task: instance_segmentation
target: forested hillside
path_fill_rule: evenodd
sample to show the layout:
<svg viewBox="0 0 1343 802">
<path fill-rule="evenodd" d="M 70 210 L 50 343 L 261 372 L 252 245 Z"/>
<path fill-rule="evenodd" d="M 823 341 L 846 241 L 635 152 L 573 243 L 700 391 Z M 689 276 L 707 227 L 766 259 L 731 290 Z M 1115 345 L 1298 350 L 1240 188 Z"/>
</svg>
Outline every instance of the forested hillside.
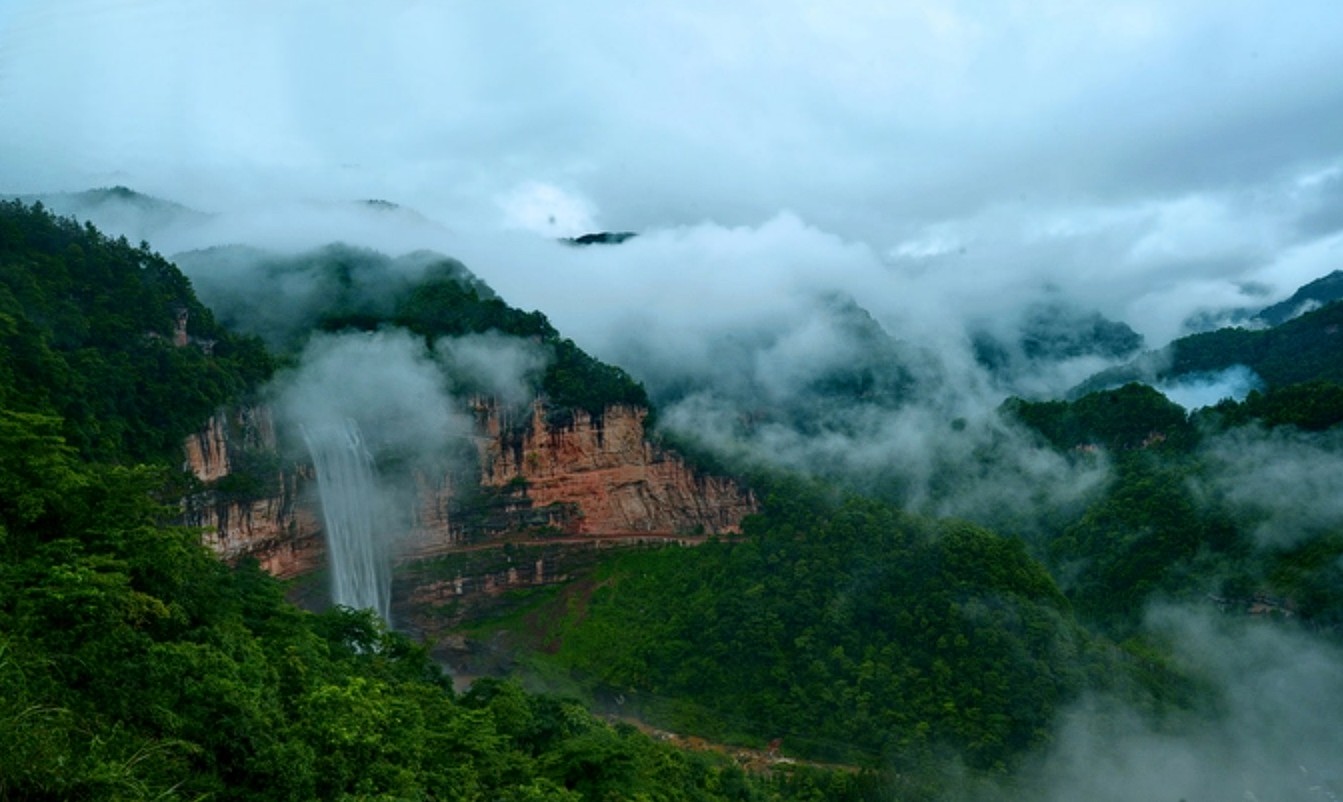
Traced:
<svg viewBox="0 0 1343 802">
<path fill-rule="evenodd" d="M 177 526 L 181 438 L 221 406 L 251 396 L 314 332 L 405 328 L 426 341 L 492 332 L 522 339 L 545 352 L 526 390 L 546 394 L 557 411 L 647 403 L 642 387 L 621 370 L 593 360 L 536 313 L 511 308 L 455 261 L 425 253 L 396 260 L 340 245 L 296 258 L 230 250 L 189 256 L 224 270 L 234 258 L 254 281 L 213 288 L 223 304 L 216 319 L 175 266 L 150 251 L 18 202 L 0 205 L 0 733 L 0 798 L 787 799 L 935 799 L 956 777 L 1005 781 L 1056 744 L 1059 715 L 1103 694 L 1169 733 L 1230 705 L 1210 676 L 1184 663 L 1144 625 L 1153 604 L 1177 602 L 1241 620 L 1251 615 L 1331 642 L 1343 628 L 1343 514 L 1338 507 L 1343 405 L 1331 305 L 1264 332 L 1220 331 L 1174 345 L 1179 370 L 1212 370 L 1246 354 L 1269 387 L 1189 414 L 1151 387 L 1134 383 L 1064 401 L 1009 400 L 999 408 L 1005 448 L 1027 444 L 1104 478 L 1073 507 L 1045 509 L 1020 531 L 919 515 L 826 481 L 726 464 L 753 474 L 764 505 L 736 534 L 693 548 L 617 553 L 564 589 L 516 599 L 507 619 L 471 623 L 470 634 L 508 652 L 530 681 L 554 682 L 658 726 L 849 765 L 849 771 L 780 764 L 770 776 L 752 775 L 717 753 L 686 753 L 591 715 L 578 701 L 530 694 L 514 681 L 484 680 L 459 696 L 423 645 L 387 629 L 370 614 L 339 609 L 315 616 L 287 604 L 284 587 L 249 563 L 227 566 L 200 546 L 199 533 Z M 890 401 L 916 377 L 878 348 L 871 359 L 810 388 L 810 393 Z M 250 310 L 260 296 L 281 299 L 288 313 L 262 319 Z M 840 305 L 837 313 L 867 331 L 860 311 Z"/>
<path fill-rule="evenodd" d="M 0 402 L 9 409 L 52 414 L 61 418 L 61 433 L 82 456 L 102 460 L 140 460 L 178 457 L 181 440 L 224 402 L 239 396 L 271 375 L 272 362 L 259 340 L 227 332 L 196 298 L 181 271 L 142 244 L 135 248 L 123 239 L 111 240 L 91 227 L 15 201 L 0 202 Z"/>
<path fill-rule="evenodd" d="M 1018 538 L 960 522 L 922 519 L 871 499 L 847 498 L 837 489 L 786 482 L 767 497 L 762 515 L 748 520 L 741 538 L 687 551 L 627 555 L 608 564 L 587 587 L 541 604 L 531 613 L 488 624 L 485 633 L 504 632 L 535 649 L 534 668 L 545 676 L 565 675 L 601 694 L 615 694 L 667 725 L 745 740 L 776 737 L 800 754 L 900 766 L 907 780 L 960 761 L 989 774 L 1010 770 L 1049 742 L 1057 713 L 1098 692 L 1117 695 L 1149 716 L 1206 715 L 1220 703 L 1209 681 L 1169 660 L 1171 646 L 1153 641 L 1144 622 L 1153 605 L 1178 604 L 1243 620 L 1253 616 L 1336 639 L 1343 628 L 1343 531 L 1335 502 L 1343 387 L 1328 380 L 1336 366 L 1325 353 L 1323 366 L 1295 365 L 1301 379 L 1191 413 L 1148 386 L 1134 383 L 1067 401 L 1008 400 L 999 411 L 1007 423 L 1025 427 L 1064 461 L 1106 472 L 1107 480 L 1073 513 L 1049 509 Z M 1323 334 L 1319 320 L 1261 334 L 1267 344 Z M 1232 352 L 1214 350 L 1207 364 L 1223 364 Z"/>
<path fill-rule="evenodd" d="M 1239 365 L 1247 366 L 1269 387 L 1280 387 L 1317 380 L 1343 382 L 1343 339 L 1338 332 L 1343 320 L 1343 302 L 1335 301 L 1268 329 L 1226 328 L 1190 335 L 1176 340 L 1161 350 L 1145 354 L 1126 365 L 1102 372 L 1083 383 L 1073 393 L 1078 395 L 1133 381 L 1155 382 L 1160 380 L 1214 373 Z"/>
<path fill-rule="evenodd" d="M 789 750 L 833 760 L 921 769 L 956 754 L 978 769 L 1001 769 L 1046 737 L 1053 714 L 1086 688 L 1100 688 L 1117 665 L 1113 655 L 1074 623 L 1061 591 L 1022 543 L 962 522 L 935 522 L 909 517 L 878 501 L 832 498 L 827 492 L 787 483 L 770 495 L 763 515 L 749 520 L 741 541 L 712 543 L 697 549 L 641 553 L 616 559 L 599 572 L 587 597 L 570 596 L 569 610 L 540 635 L 556 652 L 550 659 L 603 687 L 661 699 L 648 710 L 671 726 L 729 736 L 779 737 Z"/>
<path fill-rule="evenodd" d="M 1040 432 L 1054 447 L 1079 459 L 1097 459 L 1102 450 L 1112 460 L 1113 474 L 1108 490 L 1076 519 L 1034 545 L 1058 577 L 1068 577 L 1067 591 L 1080 615 L 1118 635 L 1134 631 L 1148 602 L 1159 599 L 1216 600 L 1239 611 L 1258 602 L 1317 629 L 1336 632 L 1343 623 L 1343 532 L 1333 514 L 1331 461 L 1341 453 L 1337 426 L 1343 419 L 1343 386 L 1317 379 L 1250 394 L 1243 402 L 1227 400 L 1189 415 L 1152 388 L 1136 384 L 1088 395 L 1072 402 L 1008 402 L 1003 410 Z"/>
<path fill-rule="evenodd" d="M 542 393 L 557 409 L 584 409 L 598 416 L 608 404 L 649 405 L 645 389 L 620 369 L 594 359 L 561 335 L 540 312 L 512 308 L 457 260 L 422 251 L 394 259 L 373 251 L 335 244 L 296 256 L 283 256 L 241 247 L 225 247 L 187 253 L 178 257 L 187 271 L 199 277 L 200 292 L 230 328 L 260 336 L 281 353 L 294 353 L 314 332 L 371 331 L 390 326 L 410 330 L 431 344 L 441 338 L 492 332 L 533 342 L 541 350 L 545 363 L 533 378 L 533 391 Z"/>
<path fill-rule="evenodd" d="M 155 255 L 34 207 L 0 205 L 4 372 L 0 377 L 0 741 L 0 799 L 631 799 L 857 798 L 868 778 L 801 769 L 764 779 L 747 776 L 726 758 L 681 752 L 593 717 L 573 702 L 524 694 L 515 684 L 486 681 L 459 697 L 422 647 L 384 628 L 370 613 L 336 609 L 318 617 L 290 606 L 279 583 L 249 563 L 228 567 L 201 545 L 198 532 L 170 524 L 177 514 L 172 472 L 162 466 L 185 431 L 267 375 L 271 364 L 262 346 L 219 330 L 175 267 Z M 185 308 L 185 334 L 175 328 Z"/>
</svg>

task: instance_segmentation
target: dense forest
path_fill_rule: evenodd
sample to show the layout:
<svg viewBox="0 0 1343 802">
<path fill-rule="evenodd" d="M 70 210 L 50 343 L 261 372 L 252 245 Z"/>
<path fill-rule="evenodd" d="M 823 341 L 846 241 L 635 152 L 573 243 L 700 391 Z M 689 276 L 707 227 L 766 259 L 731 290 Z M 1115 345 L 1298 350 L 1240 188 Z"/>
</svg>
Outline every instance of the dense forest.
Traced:
<svg viewBox="0 0 1343 802">
<path fill-rule="evenodd" d="M 143 244 L 135 248 L 123 239 L 111 240 L 89 226 L 11 201 L 0 203 L 0 383 L 0 402 L 9 410 L 50 413 L 60 418 L 62 435 L 86 458 L 113 461 L 157 459 L 177 455 L 182 439 L 225 401 L 237 398 L 270 375 L 273 362 L 258 339 L 228 333 L 196 298 L 182 272 Z M 179 347 L 173 337 L 180 336 L 191 347 Z"/>
<path fill-rule="evenodd" d="M 1049 742 L 1053 716 L 1083 695 L 1105 691 L 1155 719 L 1219 705 L 1206 680 L 1174 664 L 1144 629 L 1144 616 L 1154 603 L 1184 603 L 1248 621 L 1250 614 L 1336 640 L 1343 634 L 1343 532 L 1334 516 L 1312 514 L 1311 506 L 1329 506 L 1327 477 L 1300 476 L 1304 490 L 1271 498 L 1243 498 L 1256 479 L 1227 482 L 1233 468 L 1289 473 L 1304 453 L 1326 470 L 1342 450 L 1335 427 L 1343 418 L 1343 386 L 1303 367 L 1301 383 L 1285 383 L 1190 413 L 1147 385 L 1133 383 L 1066 401 L 1007 400 L 998 412 L 1069 462 L 1106 467 L 1107 481 L 1072 515 L 1053 510 L 1015 537 L 963 522 L 920 519 L 878 499 L 848 496 L 830 486 L 785 481 L 768 494 L 761 515 L 747 520 L 743 535 L 689 551 L 631 554 L 612 561 L 588 585 L 481 628 L 481 634 L 505 632 L 532 649 L 531 666 L 540 676 L 569 678 L 598 696 L 618 694 L 655 721 L 728 738 L 776 737 L 799 754 L 900 768 L 907 779 L 932 766 L 928 788 L 956 760 L 988 774 L 1007 771 Z M 1262 336 L 1265 343 L 1314 335 L 1327 341 L 1304 349 L 1330 365 L 1339 364 L 1337 346 L 1315 318 Z M 1263 532 L 1285 514 L 1293 516 L 1275 538 Z M 758 488 L 777 480 L 756 477 Z"/>
</svg>

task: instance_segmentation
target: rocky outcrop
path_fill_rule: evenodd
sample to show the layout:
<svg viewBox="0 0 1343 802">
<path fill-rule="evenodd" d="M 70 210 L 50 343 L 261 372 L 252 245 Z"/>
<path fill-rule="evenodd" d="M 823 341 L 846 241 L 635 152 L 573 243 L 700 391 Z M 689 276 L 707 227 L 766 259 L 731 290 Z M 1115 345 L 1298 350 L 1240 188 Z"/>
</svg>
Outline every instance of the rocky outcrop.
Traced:
<svg viewBox="0 0 1343 802">
<path fill-rule="evenodd" d="M 229 494 L 208 490 L 187 500 L 184 511 L 184 523 L 203 528 L 202 541 L 223 558 L 231 562 L 244 557 L 256 558 L 263 569 L 280 578 L 290 578 L 313 571 L 323 564 L 325 550 L 320 536 L 321 525 L 317 506 L 301 496 L 309 477 L 300 472 L 280 472 L 276 478 L 277 491 L 262 498 L 232 498 Z"/>
<path fill-rule="evenodd" d="M 201 481 L 207 483 L 214 482 L 226 476 L 232 471 L 228 453 L 229 441 L 226 424 L 227 416 L 223 414 L 216 414 L 196 433 L 187 437 L 184 443 L 185 459 L 184 469 Z"/>
<path fill-rule="evenodd" d="M 658 449 L 647 440 L 644 423 L 648 410 L 625 406 L 610 406 L 598 417 L 579 410 L 560 422 L 548 420 L 545 406 L 538 401 L 529 408 L 529 420 L 513 422 L 489 401 L 478 405 L 486 435 L 481 447 L 482 486 L 519 489 L 534 507 L 575 506 L 576 514 L 561 521 L 563 530 L 570 534 L 666 533 L 737 533 L 742 518 L 756 509 L 755 499 L 732 480 L 696 473 L 678 455 Z"/>
<path fill-rule="evenodd" d="M 310 495 L 311 471 L 304 466 L 283 466 L 276 455 L 276 435 L 268 407 L 244 406 L 212 416 L 202 429 L 184 440 L 185 469 L 203 484 L 202 489 L 183 500 L 183 524 L 202 528 L 202 541 L 227 561 L 235 561 L 245 556 L 257 559 L 266 571 L 285 579 L 319 568 L 324 558 L 319 510 Z"/>
<path fill-rule="evenodd" d="M 757 508 L 753 496 L 730 480 L 696 473 L 679 456 L 652 446 L 645 437 L 646 409 L 613 405 L 598 417 L 580 412 L 554 419 L 541 401 L 512 416 L 488 399 L 475 403 L 481 433 L 477 440 L 480 475 L 419 475 L 409 527 L 399 542 L 402 561 L 415 561 L 526 537 L 609 537 L 613 544 L 635 544 L 634 535 L 678 536 L 737 532 L 742 518 Z M 252 556 L 276 576 L 291 577 L 320 567 L 324 558 L 319 505 L 310 466 L 280 466 L 271 416 L 264 407 L 248 407 L 214 417 L 184 444 L 185 466 L 205 488 L 184 502 L 184 522 L 205 529 L 204 541 L 227 560 Z M 469 576 L 464 587 L 474 587 Z"/>
</svg>

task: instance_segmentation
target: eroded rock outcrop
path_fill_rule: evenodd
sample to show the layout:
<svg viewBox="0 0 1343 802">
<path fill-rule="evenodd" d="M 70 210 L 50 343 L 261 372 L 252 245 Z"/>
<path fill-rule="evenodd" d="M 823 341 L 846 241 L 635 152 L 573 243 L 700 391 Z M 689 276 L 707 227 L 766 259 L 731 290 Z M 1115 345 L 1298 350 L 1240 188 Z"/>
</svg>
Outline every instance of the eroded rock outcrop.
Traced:
<svg viewBox="0 0 1343 802">
<path fill-rule="evenodd" d="M 223 558 L 232 561 L 245 557 L 254 557 L 266 571 L 280 578 L 290 578 L 310 572 L 322 566 L 325 556 L 319 513 L 316 506 L 302 497 L 301 490 L 310 478 L 299 472 L 280 472 L 276 478 L 277 492 L 262 498 L 230 498 L 228 494 L 208 490 L 189 499 L 185 505 L 184 518 L 186 525 L 203 527 L 202 541 Z"/>
<path fill-rule="evenodd" d="M 578 410 L 561 422 L 549 421 L 543 403 L 532 404 L 527 421 L 512 422 L 490 401 L 479 404 L 487 437 L 481 447 L 482 486 L 501 488 L 518 487 L 534 506 L 576 505 L 578 514 L 563 522 L 564 531 L 574 534 L 737 532 L 742 518 L 757 509 L 753 496 L 729 479 L 704 475 L 691 469 L 678 455 L 656 448 L 647 440 L 644 423 L 648 410 L 625 406 L 609 406 L 600 417 Z"/>
<path fill-rule="evenodd" d="M 413 561 L 507 542 L 518 537 L 574 536 L 609 537 L 616 543 L 632 543 L 631 534 L 670 536 L 737 532 L 742 518 L 757 509 L 753 497 L 731 480 L 699 474 L 673 453 L 656 448 L 645 439 L 645 409 L 613 405 L 598 417 L 582 412 L 549 418 L 541 401 L 512 416 L 490 400 L 478 400 L 475 405 L 481 431 L 477 443 L 479 475 L 417 476 L 414 508 L 407 511 L 408 530 L 400 536 L 400 559 Z M 249 407 L 216 416 L 185 442 L 186 466 L 206 488 L 184 503 L 185 523 L 205 528 L 204 541 L 226 560 L 252 556 L 277 577 L 292 577 L 320 567 L 324 558 L 321 515 L 309 466 L 280 466 L 273 423 L 265 407 Z"/>
<path fill-rule="evenodd" d="M 283 466 L 277 455 L 275 428 L 267 406 L 244 406 L 212 416 L 202 429 L 184 440 L 185 468 L 203 484 L 203 489 L 183 500 L 183 524 L 203 528 L 202 541 L 227 561 L 234 561 L 245 556 L 255 557 L 266 571 L 285 579 L 320 568 L 324 558 L 319 512 L 309 493 L 310 471 L 304 466 Z"/>
<path fill-rule="evenodd" d="M 226 426 L 227 416 L 223 414 L 215 414 L 198 433 L 187 437 L 184 443 L 185 459 L 184 468 L 202 482 L 214 482 L 227 476 L 232 470 L 228 454 L 229 440 Z"/>
</svg>

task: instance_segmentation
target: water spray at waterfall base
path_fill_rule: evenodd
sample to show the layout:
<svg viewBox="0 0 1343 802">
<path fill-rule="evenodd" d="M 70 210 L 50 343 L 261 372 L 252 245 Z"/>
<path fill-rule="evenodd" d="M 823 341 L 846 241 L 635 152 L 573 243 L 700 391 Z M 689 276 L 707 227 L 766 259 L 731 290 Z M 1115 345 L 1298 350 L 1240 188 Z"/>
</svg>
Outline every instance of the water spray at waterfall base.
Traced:
<svg viewBox="0 0 1343 802">
<path fill-rule="evenodd" d="M 388 548 L 377 528 L 379 498 L 373 459 L 365 446 L 358 424 L 351 418 L 339 424 L 302 428 L 302 434 L 315 466 L 330 560 L 333 603 L 355 609 L 372 609 L 386 622 L 390 622 L 391 561 Z"/>
</svg>

